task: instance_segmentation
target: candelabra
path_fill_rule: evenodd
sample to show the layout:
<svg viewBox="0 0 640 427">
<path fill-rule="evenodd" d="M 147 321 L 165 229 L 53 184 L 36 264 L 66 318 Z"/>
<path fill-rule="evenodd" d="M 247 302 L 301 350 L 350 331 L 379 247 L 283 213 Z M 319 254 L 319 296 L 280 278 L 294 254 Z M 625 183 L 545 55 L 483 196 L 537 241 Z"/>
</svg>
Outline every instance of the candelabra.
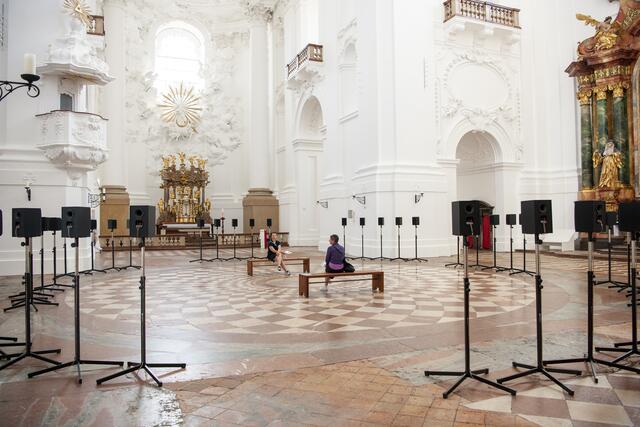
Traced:
<svg viewBox="0 0 640 427">
<path fill-rule="evenodd" d="M 25 81 L 23 82 L 7 81 L 0 81 L 0 101 L 1 101 L 14 91 L 20 88 L 25 87 L 27 88 L 27 95 L 32 98 L 38 97 L 40 93 L 39 87 L 35 86 L 33 83 L 39 80 L 41 76 L 34 74 L 21 74 L 21 78 Z"/>
</svg>

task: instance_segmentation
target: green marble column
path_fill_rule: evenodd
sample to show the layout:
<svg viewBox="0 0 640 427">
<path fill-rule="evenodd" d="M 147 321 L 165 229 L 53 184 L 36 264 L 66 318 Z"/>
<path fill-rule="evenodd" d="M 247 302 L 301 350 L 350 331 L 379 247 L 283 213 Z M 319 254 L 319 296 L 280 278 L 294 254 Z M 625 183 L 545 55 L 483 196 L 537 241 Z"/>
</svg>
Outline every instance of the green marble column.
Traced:
<svg viewBox="0 0 640 427">
<path fill-rule="evenodd" d="M 630 178 L 630 156 L 629 151 L 628 128 L 627 103 L 626 91 L 623 89 L 614 89 L 613 108 L 613 138 L 615 142 L 616 148 L 620 151 L 622 160 L 622 166 L 619 179 L 622 185 L 627 186 L 631 185 Z"/>
<path fill-rule="evenodd" d="M 607 91 L 599 92 L 598 91 L 596 105 L 596 116 L 597 122 L 598 138 L 596 146 L 598 151 L 602 153 L 609 138 L 609 131 L 607 109 L 607 97 L 606 99 Z M 594 181 L 597 186 L 600 181 L 600 166 L 594 170 Z"/>
<path fill-rule="evenodd" d="M 580 113 L 581 111 L 581 150 L 582 160 L 581 164 L 582 168 L 582 189 L 585 190 L 594 188 L 594 171 L 592 158 L 593 156 L 593 134 L 591 97 L 581 100 Z"/>
</svg>

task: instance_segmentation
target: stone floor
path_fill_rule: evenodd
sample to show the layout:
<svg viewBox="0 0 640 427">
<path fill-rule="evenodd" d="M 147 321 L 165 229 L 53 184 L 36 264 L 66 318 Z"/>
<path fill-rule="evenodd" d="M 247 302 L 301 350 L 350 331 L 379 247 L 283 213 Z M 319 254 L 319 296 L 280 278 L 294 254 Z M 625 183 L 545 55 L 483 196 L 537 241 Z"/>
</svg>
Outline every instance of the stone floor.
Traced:
<svg viewBox="0 0 640 427">
<path fill-rule="evenodd" d="M 4 425 L 90 426 L 221 425 L 536 425 L 563 426 L 640 425 L 640 376 L 602 367 L 598 385 L 588 377 L 558 376 L 577 393 L 571 398 L 550 382 L 532 376 L 511 383 L 519 394 L 514 397 L 476 382 L 466 382 L 447 400 L 442 399 L 442 392 L 455 381 L 447 377 L 424 377 L 424 369 L 460 370 L 464 367 L 462 271 L 443 266 L 452 259 L 433 259 L 426 263 L 355 261 L 356 269 L 382 269 L 385 273 L 385 293 L 372 293 L 370 283 L 357 281 L 331 285 L 311 284 L 310 299 L 298 297 L 296 276 L 287 277 L 271 267 L 258 269 L 254 277 L 247 277 L 244 261 L 189 263 L 198 254 L 194 251 L 149 251 L 147 255 L 147 353 L 149 362 L 186 362 L 187 369 L 154 369 L 166 386 L 160 389 L 150 384 L 147 375 L 129 375 L 96 387 L 95 379 L 119 370 L 112 367 L 83 365 L 83 385 L 78 384 L 72 367 L 28 380 L 26 373 L 48 366 L 37 360 L 24 360 L 0 372 L 0 412 Z M 471 334 L 473 367 L 490 367 L 489 379 L 511 374 L 511 360 L 533 361 L 535 354 L 535 311 L 533 278 L 472 268 L 471 273 Z M 82 357 L 89 359 L 136 360 L 140 358 L 138 269 L 81 276 L 81 305 Z M 586 347 L 586 289 L 584 260 L 543 256 L 545 357 L 579 357 Z M 73 293 L 69 290 L 54 297 L 60 306 L 41 306 L 33 314 L 34 349 L 62 348 L 55 360 L 66 361 L 73 357 Z M 630 339 L 630 314 L 623 294 L 600 285 L 595 295 L 596 343 L 605 344 Z M 20 309 L 0 314 L 0 336 L 24 336 L 24 311 Z M 0 277 L 0 301 L 21 289 L 18 277 Z M 321 270 L 322 254 L 309 248 L 293 248 L 294 253 L 312 256 L 312 271 Z M 614 279 L 625 280 L 626 262 L 614 262 Z M 597 278 L 605 280 L 607 263 L 596 261 Z M 98 255 L 98 265 L 110 266 L 110 254 Z M 480 264 L 492 264 L 491 253 L 480 253 Z M 120 253 L 116 265 L 126 265 L 129 256 Z M 509 264 L 508 256 L 500 254 L 498 264 Z M 514 261 L 520 267 L 520 253 Z M 528 255 L 529 269 L 534 260 Z"/>
</svg>

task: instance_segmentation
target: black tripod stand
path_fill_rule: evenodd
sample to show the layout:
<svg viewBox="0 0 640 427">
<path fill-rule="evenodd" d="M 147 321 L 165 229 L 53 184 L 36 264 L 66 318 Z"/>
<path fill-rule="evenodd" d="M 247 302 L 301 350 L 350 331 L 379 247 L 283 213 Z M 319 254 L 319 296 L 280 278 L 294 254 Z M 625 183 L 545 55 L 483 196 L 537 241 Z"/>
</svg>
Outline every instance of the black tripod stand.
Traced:
<svg viewBox="0 0 640 427">
<path fill-rule="evenodd" d="M 50 288 L 54 289 L 62 287 L 73 288 L 73 285 L 57 283 L 57 279 L 61 276 L 57 274 L 57 258 L 56 235 L 56 230 L 52 230 L 53 247 L 52 248 L 52 258 L 53 276 L 52 283 L 43 287 L 46 288 Z"/>
<path fill-rule="evenodd" d="M 415 253 L 414 258 L 410 259 L 409 260 L 409 261 L 428 262 L 428 260 L 423 258 L 419 258 L 418 255 L 418 225 L 414 220 L 414 249 Z"/>
<path fill-rule="evenodd" d="M 94 271 L 95 272 L 101 272 L 106 274 L 107 272 L 106 270 L 102 269 L 96 269 L 94 264 L 95 260 L 95 248 L 96 242 L 95 229 L 91 230 L 91 269 L 80 272 L 86 275 L 92 275 Z M 77 244 L 77 242 L 74 243 Z"/>
<path fill-rule="evenodd" d="M 383 224 L 379 224 L 380 230 L 380 256 L 375 258 L 370 258 L 373 260 L 381 260 L 389 259 L 388 257 L 384 257 L 383 254 Z"/>
<path fill-rule="evenodd" d="M 216 254 L 215 258 L 207 259 L 206 261 L 210 262 L 217 261 L 222 261 L 226 260 L 219 257 L 219 243 L 218 226 L 214 225 L 215 232 L 214 234 L 214 238 L 216 250 Z"/>
<path fill-rule="evenodd" d="M 537 362 L 535 366 L 512 361 L 513 368 L 524 368 L 528 370 L 496 380 L 501 384 L 519 378 L 538 373 L 543 375 L 560 387 L 570 395 L 574 396 L 574 391 L 570 389 L 554 377 L 551 373 L 560 373 L 567 374 L 580 375 L 582 371 L 550 368 L 544 367 L 543 354 L 542 307 L 542 282 L 540 264 L 540 247 L 542 243 L 537 233 L 535 236 L 535 246 L 536 268 L 535 278 L 536 292 L 536 336 Z"/>
<path fill-rule="evenodd" d="M 10 342 L 6 342 L 0 343 L 0 347 L 5 347 L 24 346 L 24 343 L 20 342 L 17 342 L 17 338 L 13 337 L 0 337 L 0 341 L 8 341 Z M 16 353 L 10 354 L 0 349 L 0 359 L 9 359 L 20 355 L 20 353 Z"/>
<path fill-rule="evenodd" d="M 145 256 L 145 238 L 143 237 L 140 244 L 141 262 L 140 292 L 141 302 L 141 358 L 140 362 L 127 362 L 128 367 L 120 372 L 96 380 L 98 385 L 124 375 L 143 369 L 156 383 L 161 388 L 162 382 L 154 375 L 150 368 L 155 367 L 165 367 L 186 368 L 186 363 L 147 363 L 146 358 L 146 309 L 145 305 L 146 295 Z"/>
<path fill-rule="evenodd" d="M 52 364 L 58 365 L 60 363 L 42 356 L 40 354 L 60 353 L 60 349 L 37 351 L 32 351 L 31 330 L 31 309 L 30 304 L 23 304 L 25 311 L 25 340 L 24 344 L 25 348 L 24 352 L 18 355 L 13 355 L 15 358 L 0 366 L 0 371 L 14 364 L 23 359 L 31 357 Z M 25 287 L 25 301 L 31 301 L 33 289 L 33 277 L 32 272 L 33 266 L 32 241 L 32 237 L 26 237 L 22 244 L 25 248 L 25 272 L 24 279 Z"/>
<path fill-rule="evenodd" d="M 206 261 L 209 262 L 209 260 L 203 258 L 203 239 L 202 235 L 203 229 L 202 227 L 199 227 L 199 257 L 198 259 L 190 260 L 189 263 Z"/>
<path fill-rule="evenodd" d="M 67 277 L 73 277 L 73 274 L 68 272 L 67 261 L 67 247 L 66 238 L 64 238 L 63 244 L 63 248 L 64 268 L 64 273 L 57 276 L 56 278 Z"/>
<path fill-rule="evenodd" d="M 476 252 L 476 261 L 474 265 L 470 265 L 469 267 L 479 267 L 483 269 L 488 267 L 479 263 L 479 253 L 480 245 L 479 236 L 474 236 Z"/>
<path fill-rule="evenodd" d="M 389 261 L 408 261 L 408 259 L 401 257 L 401 231 L 400 233 L 401 228 L 401 224 L 397 222 L 396 221 L 397 231 L 397 257 L 389 259 L 391 260 Z"/>
<path fill-rule="evenodd" d="M 108 271 L 113 270 L 120 271 L 120 268 L 116 267 L 115 264 L 115 244 L 114 233 L 114 229 L 110 229 L 111 235 L 110 240 L 107 241 L 107 247 L 111 246 L 111 250 L 112 266 L 104 270 L 105 272 Z"/>
<path fill-rule="evenodd" d="M 631 324 L 632 332 L 632 338 L 630 342 L 614 344 L 614 348 L 606 348 L 596 347 L 596 351 L 601 352 L 612 352 L 625 353 L 610 362 L 615 364 L 635 355 L 640 355 L 640 350 L 638 346 L 640 343 L 638 337 L 637 310 L 638 305 L 637 296 L 637 237 L 636 233 L 631 233 L 631 239 L 630 243 L 631 249 L 631 266 L 629 278 L 631 289 L 631 306 L 632 320 Z M 640 369 L 637 369 L 632 371 L 640 374 Z"/>
<path fill-rule="evenodd" d="M 445 267 L 452 267 L 457 268 L 458 266 L 462 266 L 465 264 L 460 263 L 460 236 L 457 236 L 457 256 L 456 254 L 457 259 L 455 263 L 451 263 L 445 264 Z M 463 239 L 463 244 L 465 244 L 464 241 Z"/>
<path fill-rule="evenodd" d="M 478 376 L 482 374 L 488 374 L 489 370 L 487 369 L 471 370 L 470 353 L 470 335 L 469 326 L 470 296 L 470 283 L 468 273 L 469 266 L 468 263 L 468 244 L 465 238 L 463 241 L 464 277 L 464 308 L 465 360 L 465 370 L 462 372 L 440 371 L 425 371 L 425 376 L 456 376 L 460 377 L 452 387 L 442 394 L 445 399 L 452 393 L 467 379 L 473 379 L 481 382 L 509 393 L 514 396 L 517 392 L 510 388 Z"/>
<path fill-rule="evenodd" d="M 512 272 L 516 270 L 514 269 L 513 264 L 513 237 L 512 233 L 513 229 L 513 225 L 509 224 L 510 245 L 510 251 L 509 249 L 510 257 L 510 264 L 509 268 L 500 267 L 495 271 L 499 272 L 508 271 Z"/>
<path fill-rule="evenodd" d="M 493 265 L 491 266 L 486 266 L 481 269 L 484 270 L 493 269 L 497 271 L 496 272 L 500 269 L 497 265 L 497 249 L 496 245 L 497 239 L 495 234 L 496 226 L 497 225 L 492 224 L 492 237 L 493 245 L 492 249 L 493 255 Z"/>
<path fill-rule="evenodd" d="M 236 220 L 232 220 L 235 221 L 232 223 L 233 233 L 232 237 L 233 239 L 233 257 L 227 258 L 224 260 L 229 261 L 236 260 L 241 261 L 246 259 L 247 258 L 243 258 L 237 257 L 237 238 L 236 231 L 237 225 L 235 222 Z"/>
<path fill-rule="evenodd" d="M 56 291 L 59 292 L 64 292 L 64 289 L 61 289 L 55 282 L 55 259 L 54 262 L 54 283 L 52 284 L 45 285 L 44 280 L 44 265 L 45 261 L 44 252 L 44 229 L 43 231 L 43 235 L 41 235 L 41 247 L 39 252 L 40 258 L 40 286 L 34 289 L 39 292 L 51 291 L 50 292 Z M 54 235 L 54 243 L 55 241 L 55 231 L 53 231 Z"/>
<path fill-rule="evenodd" d="M 530 276 L 535 276 L 535 273 L 531 272 L 526 269 L 526 255 L 527 251 L 526 246 L 527 241 L 525 235 L 523 235 L 523 265 L 522 269 L 511 269 L 514 270 L 510 272 L 510 275 L 515 275 L 524 273 Z"/>
<path fill-rule="evenodd" d="M 607 280 L 601 281 L 596 281 L 594 285 L 610 284 L 609 288 L 620 288 L 625 289 L 627 286 L 627 284 L 622 282 L 616 281 L 612 279 L 612 226 L 608 226 L 607 229 L 608 236 L 607 247 L 607 255 L 608 271 L 608 275 Z"/>
<path fill-rule="evenodd" d="M 75 262 L 74 289 L 74 337 L 75 351 L 74 360 L 41 370 L 29 373 L 28 376 L 29 378 L 75 365 L 77 372 L 77 382 L 82 385 L 82 380 L 80 364 L 101 365 L 108 365 L 123 366 L 124 362 L 112 361 L 106 361 L 86 360 L 81 358 L 80 349 L 80 282 L 79 259 L 79 238 L 75 237 L 72 245 L 75 249 Z"/>
<path fill-rule="evenodd" d="M 133 239 L 129 238 L 129 265 L 123 267 L 119 267 L 119 270 L 125 270 L 129 268 L 140 269 L 141 269 L 141 266 L 135 265 L 133 263 L 133 247 L 132 240 Z M 122 240 L 121 242 L 120 241 L 122 247 Z"/>
<path fill-rule="evenodd" d="M 588 240 L 588 266 L 587 279 L 588 303 L 587 352 L 582 358 L 578 358 L 561 360 L 553 360 L 542 362 L 546 365 L 573 363 L 586 363 L 590 369 L 592 377 L 595 383 L 598 383 L 597 372 L 595 368 L 595 364 L 599 364 L 624 370 L 628 370 L 636 373 L 640 373 L 640 369 L 628 367 L 600 359 L 595 358 L 593 350 L 594 316 L 593 310 L 594 302 L 594 288 L 595 284 L 593 268 L 593 258 L 594 240 L 591 233 L 589 233 Z"/>
</svg>

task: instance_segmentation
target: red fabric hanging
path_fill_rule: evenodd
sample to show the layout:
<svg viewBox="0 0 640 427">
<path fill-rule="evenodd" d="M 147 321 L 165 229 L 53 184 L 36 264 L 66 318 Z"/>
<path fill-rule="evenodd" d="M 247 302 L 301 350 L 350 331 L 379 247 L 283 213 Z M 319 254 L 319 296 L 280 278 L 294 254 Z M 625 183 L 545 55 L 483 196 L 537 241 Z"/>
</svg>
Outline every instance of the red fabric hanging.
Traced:
<svg viewBox="0 0 640 427">
<path fill-rule="evenodd" d="M 475 240 L 473 236 L 467 236 L 467 244 L 469 249 L 473 249 L 474 247 L 474 240 Z"/>
<path fill-rule="evenodd" d="M 486 214 L 483 218 L 482 225 L 483 229 L 482 248 L 485 249 L 491 249 L 491 238 L 492 240 L 491 232 L 490 217 Z"/>
</svg>

